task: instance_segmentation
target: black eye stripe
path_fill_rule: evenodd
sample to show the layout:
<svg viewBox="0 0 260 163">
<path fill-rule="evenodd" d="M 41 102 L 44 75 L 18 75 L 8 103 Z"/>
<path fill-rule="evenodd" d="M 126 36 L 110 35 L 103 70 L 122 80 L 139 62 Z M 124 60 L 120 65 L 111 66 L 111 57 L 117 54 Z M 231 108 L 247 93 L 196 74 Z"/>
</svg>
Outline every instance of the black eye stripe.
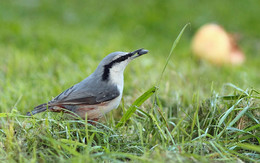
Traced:
<svg viewBox="0 0 260 163">
<path fill-rule="evenodd" d="M 122 56 L 114 60 L 108 64 L 104 65 L 104 71 L 102 75 L 102 80 L 105 81 L 108 79 L 110 71 L 110 67 L 111 69 L 113 65 L 117 63 L 119 63 L 126 60 L 127 59 L 133 55 L 130 53 L 129 54 Z"/>
<path fill-rule="evenodd" d="M 131 52 L 130 54 L 125 55 L 118 58 L 112 61 L 110 64 L 112 64 L 124 61 L 125 60 L 132 56 Z"/>
</svg>

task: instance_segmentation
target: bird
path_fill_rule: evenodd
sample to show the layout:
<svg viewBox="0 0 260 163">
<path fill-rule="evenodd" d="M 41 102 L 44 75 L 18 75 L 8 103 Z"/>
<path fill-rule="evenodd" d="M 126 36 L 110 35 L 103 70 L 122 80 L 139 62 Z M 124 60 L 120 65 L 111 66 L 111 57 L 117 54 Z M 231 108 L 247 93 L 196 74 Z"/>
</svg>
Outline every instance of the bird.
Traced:
<svg viewBox="0 0 260 163">
<path fill-rule="evenodd" d="M 80 118 L 94 121 L 98 121 L 104 115 L 119 106 L 122 97 L 124 84 L 124 71 L 126 67 L 130 62 L 136 58 L 148 53 L 148 51 L 142 48 L 131 52 L 120 52 L 120 51 L 111 53 L 104 58 L 99 64 L 94 72 L 86 78 L 80 82 L 74 85 L 58 95 L 50 101 L 37 106 L 30 112 L 27 112 L 26 116 L 31 116 L 36 114 L 47 110 L 53 112 L 61 112 L 68 113 L 76 118 Z"/>
</svg>

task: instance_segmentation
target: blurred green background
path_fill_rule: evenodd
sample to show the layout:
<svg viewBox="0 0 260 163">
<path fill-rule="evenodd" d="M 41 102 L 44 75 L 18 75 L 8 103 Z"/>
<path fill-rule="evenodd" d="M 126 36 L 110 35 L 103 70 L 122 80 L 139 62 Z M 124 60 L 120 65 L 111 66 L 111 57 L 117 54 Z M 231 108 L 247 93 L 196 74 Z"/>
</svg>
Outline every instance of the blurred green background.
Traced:
<svg viewBox="0 0 260 163">
<path fill-rule="evenodd" d="M 248 1 L 206 1 L 190 0 L 178 1 L 154 0 L 144 1 L 130 0 L 122 1 L 116 0 L 108 1 L 104 0 L 96 1 L 92 0 L 86 1 L 60 1 L 56 0 L 48 1 L 31 0 L 11 1 L 0 1 L 0 100 L 0 112 L 9 112 L 15 106 L 23 113 L 30 110 L 36 105 L 50 100 L 64 90 L 88 76 L 93 71 L 104 56 L 115 51 L 131 51 L 141 48 L 149 49 L 149 55 L 140 57 L 128 66 L 125 73 L 125 87 L 124 98 L 132 101 L 157 82 L 174 41 L 185 24 L 190 23 L 177 46 L 166 70 L 160 88 L 160 97 L 166 101 L 166 105 L 177 102 L 188 104 L 194 92 L 199 92 L 202 98 L 207 98 L 212 92 L 212 88 L 221 94 L 228 94 L 223 85 L 230 82 L 244 89 L 252 87 L 259 90 L 260 86 L 260 75 L 259 71 L 260 59 L 259 55 L 260 49 L 260 30 L 259 11 L 260 2 L 256 0 Z M 240 38 L 239 44 L 242 50 L 246 55 L 246 61 L 242 66 L 236 67 L 227 66 L 217 67 L 204 62 L 197 61 L 192 55 L 190 49 L 190 43 L 195 32 L 202 24 L 214 22 L 222 25 L 227 31 L 238 34 Z"/>
</svg>

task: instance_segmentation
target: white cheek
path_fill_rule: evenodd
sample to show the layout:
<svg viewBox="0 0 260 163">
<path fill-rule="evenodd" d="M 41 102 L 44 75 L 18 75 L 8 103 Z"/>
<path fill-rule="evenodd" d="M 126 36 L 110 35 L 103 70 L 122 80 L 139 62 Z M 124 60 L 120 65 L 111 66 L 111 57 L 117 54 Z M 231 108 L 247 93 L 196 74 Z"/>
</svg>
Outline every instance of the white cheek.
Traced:
<svg viewBox="0 0 260 163">
<path fill-rule="evenodd" d="M 115 65 L 111 68 L 111 71 L 122 72 L 124 72 L 125 67 L 128 65 L 129 61 L 127 60 L 124 61 Z"/>
</svg>

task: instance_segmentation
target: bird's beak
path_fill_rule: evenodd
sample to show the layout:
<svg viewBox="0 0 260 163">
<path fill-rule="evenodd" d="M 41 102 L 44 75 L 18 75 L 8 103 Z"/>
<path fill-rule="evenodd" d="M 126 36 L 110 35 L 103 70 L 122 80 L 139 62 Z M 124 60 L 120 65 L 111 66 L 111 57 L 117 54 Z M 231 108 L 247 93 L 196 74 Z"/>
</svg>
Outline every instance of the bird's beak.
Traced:
<svg viewBox="0 0 260 163">
<path fill-rule="evenodd" d="M 148 50 L 143 49 L 140 49 L 136 50 L 132 52 L 128 53 L 131 54 L 131 59 L 133 59 L 145 54 L 148 53 Z"/>
</svg>

